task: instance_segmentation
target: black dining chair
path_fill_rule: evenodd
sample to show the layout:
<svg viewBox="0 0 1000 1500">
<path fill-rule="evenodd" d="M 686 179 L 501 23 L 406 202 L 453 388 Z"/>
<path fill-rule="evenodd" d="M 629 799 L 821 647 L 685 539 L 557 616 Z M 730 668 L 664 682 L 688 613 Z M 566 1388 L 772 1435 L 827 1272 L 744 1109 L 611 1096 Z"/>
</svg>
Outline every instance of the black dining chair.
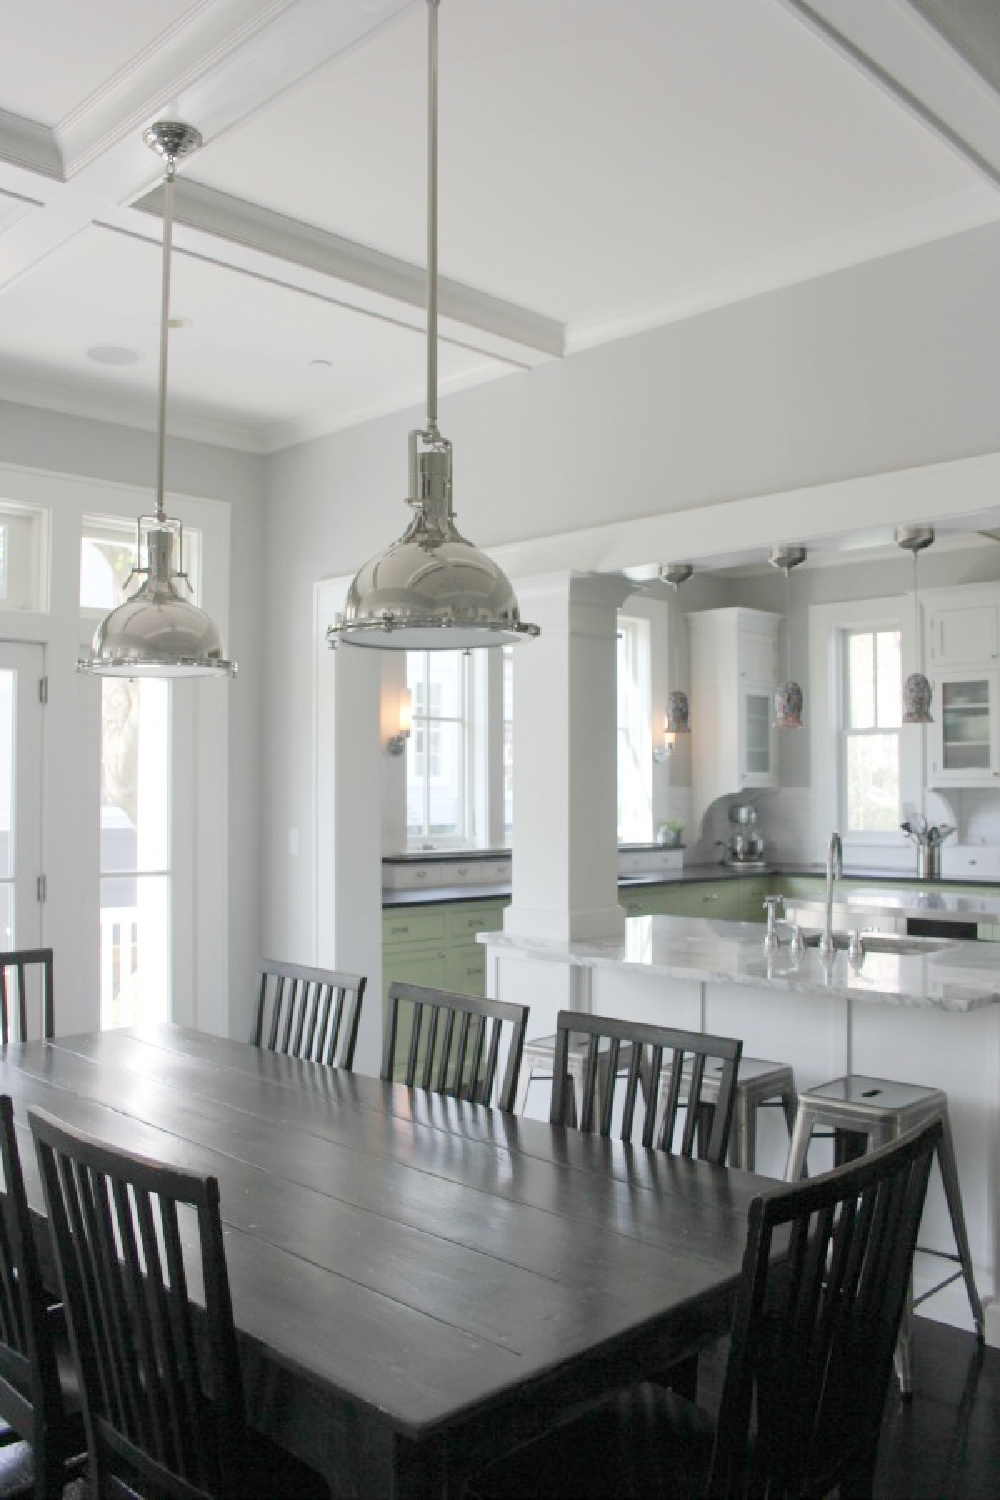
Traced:
<svg viewBox="0 0 1000 1500">
<path fill-rule="evenodd" d="M 841 1495 L 871 1497 L 881 1423 L 933 1154 L 942 1132 L 939 1119 L 826 1175 L 768 1191 L 753 1199 L 720 1403 L 716 1418 L 659 1385 L 642 1383 L 578 1410 L 543 1436 L 504 1456 L 473 1477 L 467 1492 L 479 1500 L 514 1500 L 528 1494 L 588 1500 L 613 1494 L 617 1500 L 647 1500 L 654 1495 L 730 1500 L 767 1496 L 815 1500 L 838 1489 Z"/>
<path fill-rule="evenodd" d="M 549 1122 L 628 1141 L 689 1157 L 694 1156 L 722 1165 L 728 1152 L 742 1044 L 740 1040 L 575 1011 L 558 1013 Z M 624 1084 L 624 1096 L 618 1116 L 618 1094 Z"/>
<path fill-rule="evenodd" d="M 250 1429 L 246 1420 L 216 1178 L 170 1167 L 93 1139 L 42 1110 L 29 1110 L 54 1248 L 80 1380 L 91 1492 L 127 1500 L 150 1491 L 183 1500 L 274 1500 L 275 1496 L 326 1497 L 330 1491 L 319 1475 Z"/>
<path fill-rule="evenodd" d="M 50 1040 L 54 1035 L 53 948 L 41 948 L 0 952 L 0 1044 L 6 1045 L 10 1041 L 24 1041 L 38 1037 Z M 38 1026 L 33 1026 L 28 1011 L 34 1011 L 37 998 Z"/>
<path fill-rule="evenodd" d="M 509 1113 L 513 1109 L 529 1011 L 526 1005 L 476 997 L 400 982 L 390 983 L 380 1076 L 384 1079 L 474 1102 L 492 1104 Z M 507 1054 L 502 1079 L 497 1087 L 498 1068 L 504 1046 Z"/>
<path fill-rule="evenodd" d="M 35 1495 L 41 1500 L 57 1500 L 67 1482 L 83 1467 L 86 1444 L 80 1405 L 79 1386 L 70 1350 L 63 1306 L 47 1300 L 26 1197 L 10 1095 L 0 1095 L 0 1160 L 3 1172 L 3 1189 L 0 1198 L 0 1417 L 7 1425 L 6 1440 L 20 1439 L 31 1447 L 30 1465 Z"/>
<path fill-rule="evenodd" d="M 258 967 L 258 990 L 250 1043 L 271 1051 L 348 1070 L 352 1069 L 367 978 L 362 976 L 263 959 Z"/>
</svg>

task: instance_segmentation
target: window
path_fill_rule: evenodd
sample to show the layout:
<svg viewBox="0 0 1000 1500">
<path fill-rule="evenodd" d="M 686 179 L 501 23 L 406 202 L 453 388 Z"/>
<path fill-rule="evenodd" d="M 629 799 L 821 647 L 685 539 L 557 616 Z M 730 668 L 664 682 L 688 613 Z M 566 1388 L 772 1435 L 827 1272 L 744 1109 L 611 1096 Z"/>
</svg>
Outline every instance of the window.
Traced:
<svg viewBox="0 0 1000 1500">
<path fill-rule="evenodd" d="M 0 610 L 23 611 L 43 611 L 48 608 L 47 589 L 47 515 L 41 510 L 3 500 L 0 504 Z"/>
<path fill-rule="evenodd" d="M 900 813 L 901 639 L 899 629 L 844 630 L 842 667 L 843 697 L 841 775 L 841 822 L 845 834 L 895 833 L 899 828 Z"/>
<path fill-rule="evenodd" d="M 133 1025 L 142 1020 L 161 1021 L 171 1018 L 170 765 L 170 685 L 166 680 L 103 678 L 102 688 L 100 891 L 101 1028 Z"/>
<path fill-rule="evenodd" d="M 649 840 L 652 832 L 652 746 L 650 720 L 650 661 L 649 622 L 643 619 L 619 615 L 617 641 L 617 805 L 618 837 L 620 842 L 639 842 Z"/>
<path fill-rule="evenodd" d="M 412 727 L 406 754 L 407 844 L 417 848 L 425 844 L 463 846 L 474 842 L 471 739 L 472 653 L 441 651 L 407 652 L 407 685 L 412 695 Z"/>
</svg>

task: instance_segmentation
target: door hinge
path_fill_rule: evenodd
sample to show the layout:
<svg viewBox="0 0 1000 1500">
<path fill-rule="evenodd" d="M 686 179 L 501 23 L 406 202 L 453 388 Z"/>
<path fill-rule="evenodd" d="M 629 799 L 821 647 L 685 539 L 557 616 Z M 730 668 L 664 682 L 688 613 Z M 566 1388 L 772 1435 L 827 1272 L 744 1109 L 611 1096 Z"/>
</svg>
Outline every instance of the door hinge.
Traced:
<svg viewBox="0 0 1000 1500">
<path fill-rule="evenodd" d="M 47 877 L 43 874 L 37 877 L 37 899 L 39 903 L 44 903 L 47 898 Z"/>
<path fill-rule="evenodd" d="M 48 703 L 49 680 L 47 676 L 43 676 L 39 678 L 38 687 L 38 698 L 40 703 L 44 705 Z"/>
</svg>

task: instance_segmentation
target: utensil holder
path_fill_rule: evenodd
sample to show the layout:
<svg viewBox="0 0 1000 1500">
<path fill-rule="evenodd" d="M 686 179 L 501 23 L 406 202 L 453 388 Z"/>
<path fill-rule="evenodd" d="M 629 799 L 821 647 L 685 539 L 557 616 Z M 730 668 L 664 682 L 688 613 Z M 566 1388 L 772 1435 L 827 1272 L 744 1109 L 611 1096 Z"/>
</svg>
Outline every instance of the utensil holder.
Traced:
<svg viewBox="0 0 1000 1500">
<path fill-rule="evenodd" d="M 937 880 L 941 879 L 941 848 L 940 844 L 930 845 L 920 844 L 918 848 L 918 877 L 922 879 Z"/>
</svg>

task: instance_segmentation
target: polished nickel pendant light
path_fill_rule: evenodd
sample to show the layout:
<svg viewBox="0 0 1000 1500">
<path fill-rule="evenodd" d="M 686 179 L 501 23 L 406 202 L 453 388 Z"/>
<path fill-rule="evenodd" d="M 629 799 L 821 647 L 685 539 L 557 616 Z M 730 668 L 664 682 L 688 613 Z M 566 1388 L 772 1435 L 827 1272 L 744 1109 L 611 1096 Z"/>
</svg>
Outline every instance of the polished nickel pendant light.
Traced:
<svg viewBox="0 0 1000 1500">
<path fill-rule="evenodd" d="M 178 582 L 191 592 L 183 564 L 183 533 L 180 521 L 166 517 L 164 506 L 167 358 L 174 177 L 176 160 L 201 146 L 201 133 L 187 124 L 160 120 L 143 133 L 146 144 L 165 158 L 162 291 L 159 376 L 158 447 L 155 515 L 137 518 L 137 564 L 125 586 L 138 574 L 145 577 L 136 592 L 104 618 L 94 634 L 90 656 L 78 662 L 78 670 L 111 677 L 216 677 L 236 675 L 236 664 L 226 659 L 219 631 L 209 615 L 180 594 Z M 174 542 L 178 545 L 176 567 L 174 563 Z M 145 540 L 146 564 L 141 564 Z"/>
<path fill-rule="evenodd" d="M 913 581 L 918 663 L 921 668 L 923 664 L 923 633 L 919 605 L 917 569 L 918 554 L 933 543 L 935 536 L 934 528 L 929 527 L 897 527 L 893 536 L 897 545 L 911 553 L 913 560 Z M 903 723 L 920 725 L 934 723 L 930 712 L 932 688 L 928 678 L 920 670 L 909 675 L 903 684 Z"/>
<path fill-rule="evenodd" d="M 463 649 L 501 645 L 524 636 L 538 636 L 538 626 L 522 623 L 514 590 L 503 569 L 459 534 L 452 511 L 452 444 L 437 430 L 437 23 L 439 0 L 428 0 L 428 207 L 427 240 L 427 394 L 425 427 L 409 433 L 409 504 L 415 514 L 401 538 L 360 568 L 349 589 L 344 610 L 327 632 L 327 639 L 334 648 L 339 642 L 384 649 Z"/>
<path fill-rule="evenodd" d="M 801 729 L 804 696 L 801 686 L 791 675 L 791 657 L 790 574 L 793 568 L 805 561 L 807 555 L 806 548 L 799 546 L 781 546 L 773 549 L 769 555 L 769 563 L 784 572 L 786 583 L 786 680 L 776 689 L 774 704 L 775 708 L 774 727 L 778 729 Z"/>
</svg>

